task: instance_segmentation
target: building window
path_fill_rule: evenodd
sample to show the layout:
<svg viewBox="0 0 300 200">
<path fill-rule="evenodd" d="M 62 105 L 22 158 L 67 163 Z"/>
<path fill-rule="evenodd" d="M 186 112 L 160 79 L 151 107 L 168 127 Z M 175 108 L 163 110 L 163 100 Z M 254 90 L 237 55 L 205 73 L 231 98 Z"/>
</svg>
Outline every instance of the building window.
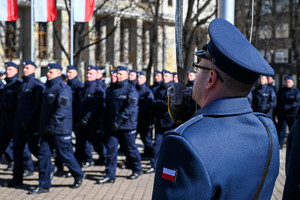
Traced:
<svg viewBox="0 0 300 200">
<path fill-rule="evenodd" d="M 5 57 L 10 59 L 17 58 L 17 48 L 16 31 L 16 22 L 14 21 L 10 22 L 6 22 L 6 26 L 5 43 Z"/>
<path fill-rule="evenodd" d="M 173 5 L 173 0 L 168 0 L 168 6 L 172 7 Z"/>
<path fill-rule="evenodd" d="M 277 1 L 276 4 L 276 12 L 280 13 L 284 12 L 288 12 L 289 8 L 289 1 L 291 0 L 279 0 L 281 1 Z"/>
<path fill-rule="evenodd" d="M 287 23 L 283 24 L 280 24 L 276 26 L 275 33 L 275 38 L 288 38 L 289 36 L 289 24 Z"/>
<path fill-rule="evenodd" d="M 275 51 L 275 63 L 288 63 L 288 49 L 278 49 L 276 50 Z"/>
<path fill-rule="evenodd" d="M 267 26 L 269 25 L 260 27 L 259 34 L 259 39 L 271 39 L 272 37 L 272 31 L 271 26 Z"/>
<path fill-rule="evenodd" d="M 270 0 L 264 0 L 262 4 L 262 15 L 271 14 L 272 12 L 272 1 Z"/>
<path fill-rule="evenodd" d="M 45 22 L 40 22 L 39 25 L 39 59 L 47 59 L 47 23 Z"/>
</svg>

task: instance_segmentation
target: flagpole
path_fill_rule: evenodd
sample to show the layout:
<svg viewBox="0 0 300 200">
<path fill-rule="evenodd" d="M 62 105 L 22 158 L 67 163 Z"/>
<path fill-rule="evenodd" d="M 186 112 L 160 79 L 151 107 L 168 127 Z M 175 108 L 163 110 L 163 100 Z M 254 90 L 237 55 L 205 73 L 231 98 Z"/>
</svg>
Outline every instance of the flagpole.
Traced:
<svg viewBox="0 0 300 200">
<path fill-rule="evenodd" d="M 34 23 L 35 25 L 34 20 L 34 4 L 35 0 L 32 0 L 31 3 L 31 60 L 34 61 Z"/>
<path fill-rule="evenodd" d="M 71 36 L 70 53 L 70 64 L 73 65 L 73 56 L 74 40 L 74 0 L 71 0 L 71 7 L 70 22 L 70 28 Z"/>
</svg>

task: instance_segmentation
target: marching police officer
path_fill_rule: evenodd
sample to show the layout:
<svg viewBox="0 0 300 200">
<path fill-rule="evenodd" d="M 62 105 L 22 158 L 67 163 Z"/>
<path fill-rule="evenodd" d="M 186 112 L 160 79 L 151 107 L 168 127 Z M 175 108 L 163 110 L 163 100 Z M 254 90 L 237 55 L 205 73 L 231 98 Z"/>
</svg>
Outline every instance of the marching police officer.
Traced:
<svg viewBox="0 0 300 200">
<path fill-rule="evenodd" d="M 196 77 L 196 75 L 194 71 L 193 70 L 189 70 L 188 73 L 188 84 L 187 82 L 186 87 L 193 87 Z"/>
<path fill-rule="evenodd" d="M 110 74 L 111 78 L 110 86 L 111 86 L 115 85 L 113 84 L 117 82 L 117 71 L 115 70 L 111 70 Z"/>
<path fill-rule="evenodd" d="M 130 70 L 129 73 L 128 82 L 134 86 L 135 88 L 137 84 L 137 71 L 135 70 Z"/>
<path fill-rule="evenodd" d="M 103 90 L 105 91 L 107 89 L 107 85 L 105 83 L 103 79 L 103 75 L 105 71 L 104 68 L 100 67 L 96 67 L 97 71 L 97 80 L 96 80 L 99 86 L 102 87 Z"/>
<path fill-rule="evenodd" d="M 177 72 L 173 72 L 172 74 L 173 78 L 173 82 L 175 83 L 178 82 L 178 76 Z"/>
<path fill-rule="evenodd" d="M 38 130 L 41 101 L 42 95 L 45 88 L 44 84 L 35 78 L 35 71 L 37 67 L 35 63 L 30 60 L 24 60 L 23 62 L 24 70 L 23 68 L 24 76 L 22 77 L 23 81 L 18 92 L 18 99 L 16 115 L 16 119 L 15 123 L 16 129 L 14 136 L 14 146 L 13 151 L 15 163 L 13 173 L 13 179 L 9 181 L 7 186 L 9 187 L 22 184 L 23 178 L 23 153 L 26 143 L 28 143 L 28 147 L 35 157 L 38 157 L 38 151 L 39 139 Z M 28 176 L 28 175 L 33 174 L 33 168 L 32 171 L 25 171 L 24 174 Z"/>
<path fill-rule="evenodd" d="M 148 157 L 153 155 L 153 149 L 152 130 L 153 120 L 152 105 L 154 98 L 154 96 L 151 90 L 146 85 L 146 77 L 144 72 L 140 71 L 139 73 L 138 71 L 138 76 L 136 89 L 137 89 L 139 95 L 139 99 L 138 103 L 139 107 L 138 118 L 137 133 L 139 133 L 141 137 L 142 141 L 144 145 L 144 150 L 143 157 Z"/>
<path fill-rule="evenodd" d="M 158 89 L 162 82 L 162 72 L 158 70 L 155 70 L 154 75 L 155 75 L 154 80 L 155 78 L 154 84 L 151 86 L 150 87 L 151 91 L 152 89 L 153 94 L 155 94 L 157 89 Z"/>
<path fill-rule="evenodd" d="M 163 137 L 163 133 L 170 129 L 174 122 L 170 116 L 168 110 L 168 97 L 167 92 L 168 88 L 172 85 L 172 76 L 171 72 L 167 70 L 163 70 L 162 72 L 163 76 L 163 82 L 158 89 L 157 88 L 155 95 L 154 93 L 155 98 L 153 102 L 153 107 L 155 114 L 155 137 L 153 149 L 153 154 L 150 160 L 151 164 L 151 168 L 146 171 L 146 173 L 151 173 L 155 171 L 158 153 L 160 148 Z"/>
<path fill-rule="evenodd" d="M 79 163 L 82 163 L 84 158 L 84 153 L 87 140 L 88 141 L 93 144 L 94 148 L 99 155 L 103 156 L 101 145 L 101 137 L 100 137 L 103 133 L 105 104 L 105 92 L 101 86 L 100 88 L 96 80 L 97 76 L 97 67 L 90 65 L 88 65 L 87 80 L 84 87 L 80 92 L 79 99 L 78 120 L 76 124 L 78 132 L 77 136 L 76 147 L 76 151 L 75 155 Z"/>
<path fill-rule="evenodd" d="M 277 96 L 277 115 L 278 121 L 277 128 L 279 140 L 279 144 L 282 149 L 284 139 L 286 134 L 286 126 L 287 124 L 290 130 L 292 126 L 296 120 L 296 118 L 298 111 L 300 103 L 300 94 L 298 89 L 294 87 L 294 82 L 293 77 L 289 76 L 286 76 L 284 80 L 284 87 L 280 89 L 279 90 Z"/>
<path fill-rule="evenodd" d="M 157 165 L 152 199 L 225 199 L 229 200 L 242 199 L 271 199 L 273 189 L 279 170 L 279 149 L 276 130 L 272 120 L 265 115 L 253 113 L 246 97 L 252 86 L 261 74 L 268 75 L 273 75 L 274 71 L 261 55 L 233 25 L 224 19 L 219 18 L 212 21 L 208 29 L 211 40 L 203 49 L 195 54 L 202 58 L 200 62 L 192 65 L 198 69 L 197 77 L 193 89 L 192 97 L 201 108 L 190 120 L 175 129 L 168 132 L 161 146 Z"/>
<path fill-rule="evenodd" d="M 51 163 L 51 147 L 55 149 L 57 154 L 60 159 L 69 169 L 75 181 L 71 188 L 77 188 L 81 186 L 84 176 L 79 164 L 74 156 L 71 139 L 72 127 L 72 92 L 69 86 L 65 84 L 61 78 L 62 68 L 60 65 L 53 63 L 49 63 L 48 66 L 47 79 L 45 93 L 42 100 L 39 130 L 41 135 L 41 140 L 38 153 L 39 167 L 39 186 L 29 192 L 29 194 L 36 194 L 48 192 L 51 185 L 50 169 Z"/>
<path fill-rule="evenodd" d="M 273 119 L 273 111 L 276 106 L 277 99 L 276 98 L 276 94 L 273 88 L 271 88 L 268 84 L 267 77 L 265 76 L 260 76 L 260 78 L 258 80 L 258 85 L 252 92 L 252 108 L 254 112 L 260 112 L 264 113 L 272 119 Z"/>
<path fill-rule="evenodd" d="M 117 74 L 118 82 L 113 86 L 114 88 L 109 94 L 108 92 L 106 97 L 107 115 L 108 113 L 107 120 L 108 129 L 106 133 L 106 142 L 105 142 L 107 151 L 106 155 L 107 159 L 105 172 L 106 174 L 104 178 L 97 181 L 98 184 L 113 183 L 116 177 L 117 158 L 118 150 L 118 141 L 119 139 L 123 140 L 124 148 L 129 166 L 132 168 L 132 174 L 126 178 L 131 179 L 135 179 L 139 177 L 142 173 L 141 162 L 141 158 L 139 152 L 135 143 L 136 135 L 137 122 L 138 110 L 138 94 L 136 90 L 128 81 L 128 72 L 126 67 L 122 66 L 117 66 Z"/>
<path fill-rule="evenodd" d="M 1 91 L 0 96 L 0 115 L 1 113 L 0 121 L 1 125 L 0 134 L 0 158 L 5 151 L 7 153 L 6 158 L 9 159 L 9 165 L 8 170 L 11 165 L 11 171 L 13 168 L 13 153 L 11 150 L 13 147 L 13 138 L 15 130 L 15 120 L 17 107 L 18 97 L 18 92 L 21 85 L 22 81 L 18 79 L 18 65 L 12 62 L 5 62 L 6 72 L 6 79 L 5 77 L 6 84 Z M 33 164 L 30 151 L 28 150 L 28 146 L 25 146 L 24 153 L 21 153 L 24 157 L 25 170 L 33 171 Z"/>
</svg>

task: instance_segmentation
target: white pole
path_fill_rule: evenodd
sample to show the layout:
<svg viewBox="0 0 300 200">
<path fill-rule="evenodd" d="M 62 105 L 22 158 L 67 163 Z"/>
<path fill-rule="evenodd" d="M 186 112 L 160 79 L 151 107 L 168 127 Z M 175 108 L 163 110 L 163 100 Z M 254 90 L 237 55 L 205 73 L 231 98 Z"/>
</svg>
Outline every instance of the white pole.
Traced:
<svg viewBox="0 0 300 200">
<path fill-rule="evenodd" d="M 218 18 L 223 18 L 232 23 L 233 25 L 234 23 L 234 14 L 235 4 L 235 0 L 218 0 Z"/>
<path fill-rule="evenodd" d="M 71 0 L 71 7 L 70 22 L 70 29 L 71 35 L 70 54 L 70 65 L 73 65 L 73 56 L 74 40 L 74 29 L 73 31 L 74 27 L 74 0 Z"/>
<path fill-rule="evenodd" d="M 34 61 L 34 24 L 35 26 L 34 17 L 34 4 L 35 0 L 32 0 L 31 3 L 31 60 Z"/>
</svg>

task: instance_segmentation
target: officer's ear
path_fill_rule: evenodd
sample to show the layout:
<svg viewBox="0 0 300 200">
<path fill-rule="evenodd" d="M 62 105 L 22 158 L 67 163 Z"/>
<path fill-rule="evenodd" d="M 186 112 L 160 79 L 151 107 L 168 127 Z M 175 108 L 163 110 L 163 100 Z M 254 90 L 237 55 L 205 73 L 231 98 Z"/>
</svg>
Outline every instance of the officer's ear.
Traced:
<svg viewBox="0 0 300 200">
<path fill-rule="evenodd" d="M 210 70 L 208 74 L 209 74 L 208 76 L 208 80 L 206 84 L 206 89 L 210 89 L 214 87 L 216 85 L 218 78 L 217 72 L 214 70 Z"/>
</svg>

